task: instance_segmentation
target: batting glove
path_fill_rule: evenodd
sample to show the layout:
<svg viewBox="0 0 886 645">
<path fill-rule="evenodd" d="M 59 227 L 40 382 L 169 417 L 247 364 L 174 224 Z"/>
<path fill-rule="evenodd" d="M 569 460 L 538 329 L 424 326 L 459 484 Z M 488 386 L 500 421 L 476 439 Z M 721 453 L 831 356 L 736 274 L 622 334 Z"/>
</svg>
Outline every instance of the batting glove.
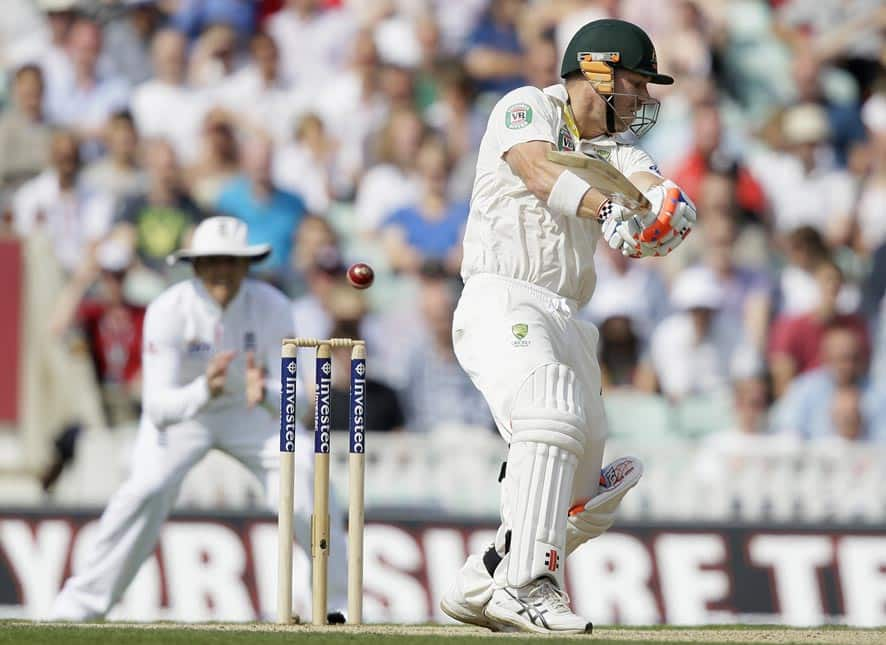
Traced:
<svg viewBox="0 0 886 645">
<path fill-rule="evenodd" d="M 638 213 L 627 212 L 622 221 L 603 222 L 604 238 L 612 248 L 620 250 L 625 255 L 633 258 L 668 255 L 688 236 L 697 219 L 696 207 L 673 181 L 667 180 L 661 184 L 653 187 L 644 193 L 651 205 L 650 210 Z"/>
</svg>

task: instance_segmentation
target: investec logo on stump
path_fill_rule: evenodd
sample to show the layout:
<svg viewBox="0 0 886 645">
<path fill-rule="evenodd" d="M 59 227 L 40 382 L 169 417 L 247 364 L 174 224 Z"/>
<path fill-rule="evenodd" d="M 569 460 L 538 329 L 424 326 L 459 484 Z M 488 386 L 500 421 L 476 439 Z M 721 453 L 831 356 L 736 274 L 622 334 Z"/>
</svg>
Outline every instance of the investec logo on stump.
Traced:
<svg viewBox="0 0 886 645">
<path fill-rule="evenodd" d="M 295 447 L 294 443 L 296 424 L 296 402 L 297 364 L 295 358 L 283 358 L 281 367 L 284 377 L 281 398 L 283 409 L 281 416 L 280 443 L 280 452 L 294 452 Z"/>
<path fill-rule="evenodd" d="M 328 453 L 330 448 L 330 423 L 331 409 L 330 402 L 331 380 L 331 358 L 317 358 L 317 365 L 316 381 L 317 389 L 317 401 L 315 409 L 315 453 Z"/>
<path fill-rule="evenodd" d="M 364 359 L 354 359 L 351 366 L 352 370 L 351 379 L 351 402 L 350 406 L 351 412 L 350 453 L 363 453 L 364 449 L 365 415 L 364 411 L 365 397 L 365 377 L 366 369 Z"/>
</svg>

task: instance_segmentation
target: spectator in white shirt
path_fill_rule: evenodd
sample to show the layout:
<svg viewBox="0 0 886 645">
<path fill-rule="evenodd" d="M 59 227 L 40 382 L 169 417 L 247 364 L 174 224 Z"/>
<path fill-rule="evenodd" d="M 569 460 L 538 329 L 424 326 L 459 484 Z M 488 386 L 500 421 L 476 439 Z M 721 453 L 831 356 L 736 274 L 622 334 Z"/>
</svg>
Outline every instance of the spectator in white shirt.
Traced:
<svg viewBox="0 0 886 645">
<path fill-rule="evenodd" d="M 110 194 L 118 204 L 121 200 L 144 191 L 147 186 L 147 176 L 140 166 L 139 153 L 139 138 L 130 112 L 122 111 L 111 116 L 104 129 L 104 142 L 109 154 L 88 165 L 83 173 L 84 181 L 91 189 Z"/>
<path fill-rule="evenodd" d="M 105 123 L 111 114 L 127 107 L 130 90 L 128 83 L 122 78 L 104 76 L 99 73 L 98 64 L 102 46 L 102 32 L 98 23 L 85 19 L 78 19 L 71 28 L 68 39 L 68 54 L 71 65 L 71 75 L 57 79 L 48 79 L 48 114 L 53 122 L 75 129 L 82 140 L 99 140 Z M 98 153 L 97 149 L 92 149 L 92 153 Z"/>
<path fill-rule="evenodd" d="M 356 24 L 351 11 L 348 7 L 323 9 L 319 0 L 287 0 L 283 9 L 275 14 L 268 20 L 267 29 L 280 48 L 282 56 L 284 77 L 291 82 L 301 85 L 316 87 L 326 82 L 344 67 L 347 44 L 353 41 Z"/>
<path fill-rule="evenodd" d="M 50 150 L 51 167 L 22 186 L 15 194 L 13 205 L 16 233 L 24 237 L 42 229 L 47 234 L 53 246 L 57 261 L 65 272 L 73 273 L 109 230 L 113 214 L 110 198 L 105 195 L 95 194 L 86 189 L 80 179 L 80 169 L 81 165 L 77 138 L 69 132 L 59 131 L 53 137 Z"/>
<path fill-rule="evenodd" d="M 275 140 L 278 144 L 287 140 L 293 128 L 297 114 L 305 109 L 303 100 L 292 92 L 290 84 L 281 77 L 280 69 L 279 50 L 274 40 L 265 33 L 259 32 L 252 37 L 250 44 L 252 62 L 241 69 L 219 87 L 216 95 L 219 102 L 237 116 L 240 126 L 249 130 L 260 131 Z"/>
<path fill-rule="evenodd" d="M 425 126 L 417 113 L 412 110 L 400 109 L 392 113 L 385 128 L 380 134 L 378 142 L 378 163 L 368 171 L 359 185 L 355 205 L 356 227 L 367 236 L 374 236 L 385 219 L 397 209 L 415 204 L 419 196 L 419 183 L 413 171 L 414 162 L 425 133 Z"/>
<path fill-rule="evenodd" d="M 306 203 L 308 210 L 313 213 L 325 213 L 330 206 L 333 178 L 337 170 L 335 166 L 337 146 L 328 135 L 322 121 L 318 115 L 309 112 L 301 118 L 295 133 L 294 141 L 277 150 L 274 156 L 272 172 L 274 181 L 284 189 L 302 196 Z"/>
<path fill-rule="evenodd" d="M 857 209 L 858 231 L 858 243 L 864 251 L 871 253 L 886 241 L 886 217 L 883 217 L 886 203 L 886 92 L 880 92 L 867 100 L 862 109 L 862 119 L 870 135 L 869 151 L 870 159 L 868 172 L 862 183 Z"/>
<path fill-rule="evenodd" d="M 785 234 L 803 225 L 808 225 L 818 229 L 831 245 L 846 244 L 851 230 L 850 213 L 855 199 L 853 183 L 848 173 L 835 168 L 833 150 L 829 143 L 830 132 L 826 112 L 816 104 L 803 104 L 788 109 L 783 116 L 782 129 L 786 148 L 784 152 L 767 152 L 750 157 L 751 170 L 762 185 L 772 209 L 774 226 L 778 233 Z"/>
<path fill-rule="evenodd" d="M 624 301 L 624 294 L 644 294 L 643 298 L 632 298 L 631 316 L 635 330 L 645 346 L 649 339 L 654 327 L 669 313 L 670 306 L 667 288 L 659 273 L 648 264 L 634 261 L 605 244 L 599 244 L 594 260 L 597 273 L 597 283 L 593 298 L 582 311 L 582 315 L 598 325 L 602 324 L 612 311 L 613 305 Z"/>
<path fill-rule="evenodd" d="M 222 108 L 213 108 L 205 116 L 201 133 L 200 155 L 194 164 L 186 169 L 186 181 L 192 199 L 203 209 L 210 210 L 214 208 L 223 187 L 240 172 L 238 144 L 233 125 L 228 114 Z"/>
<path fill-rule="evenodd" d="M 383 128 L 389 115 L 389 103 L 382 90 L 381 77 L 381 65 L 372 33 L 369 29 L 357 32 L 350 43 L 349 62 L 347 69 L 339 72 L 320 88 L 319 96 L 310 102 L 324 121 L 325 128 L 338 142 L 339 150 L 336 156 L 339 169 L 333 188 L 335 194 L 352 199 L 356 182 L 371 161 L 367 158 L 366 149 L 371 138 Z M 347 119 L 339 118 L 346 113 Z"/>
<path fill-rule="evenodd" d="M 730 317 L 719 315 L 724 299 L 723 289 L 706 269 L 688 269 L 677 277 L 672 292 L 672 303 L 679 311 L 665 319 L 653 332 L 650 349 L 652 363 L 662 391 L 668 397 L 676 401 L 691 395 L 705 395 L 717 393 L 729 384 L 729 365 L 738 350 L 750 351 L 742 346 L 741 323 Z"/>
<path fill-rule="evenodd" d="M 166 139 L 172 142 L 180 159 L 186 163 L 193 161 L 199 149 L 199 136 L 204 115 L 208 109 L 208 100 L 185 84 L 186 54 L 187 44 L 184 37 L 178 31 L 163 29 L 155 35 L 152 45 L 152 55 L 155 77 L 137 87 L 132 98 L 132 110 L 138 130 L 143 137 Z"/>
<path fill-rule="evenodd" d="M 191 87 L 212 90 L 216 90 L 232 77 L 235 67 L 237 48 L 237 38 L 236 33 L 232 27 L 226 24 L 212 24 L 207 26 L 194 44 L 190 52 L 188 71 L 188 80 Z"/>
</svg>

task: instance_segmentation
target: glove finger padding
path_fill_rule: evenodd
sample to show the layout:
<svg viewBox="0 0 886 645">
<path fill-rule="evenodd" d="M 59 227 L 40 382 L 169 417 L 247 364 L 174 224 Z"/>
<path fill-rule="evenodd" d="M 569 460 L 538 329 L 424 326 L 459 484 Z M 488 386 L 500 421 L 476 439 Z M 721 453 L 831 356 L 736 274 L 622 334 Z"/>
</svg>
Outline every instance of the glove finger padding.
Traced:
<svg viewBox="0 0 886 645">
<path fill-rule="evenodd" d="M 602 469 L 599 493 L 589 500 L 575 504 L 570 508 L 567 523 L 567 537 L 566 549 L 569 554 L 583 543 L 600 535 L 610 528 L 614 521 L 616 511 L 627 492 L 637 484 L 643 473 L 643 466 L 639 459 L 632 457 L 624 457 L 616 460 Z"/>
</svg>

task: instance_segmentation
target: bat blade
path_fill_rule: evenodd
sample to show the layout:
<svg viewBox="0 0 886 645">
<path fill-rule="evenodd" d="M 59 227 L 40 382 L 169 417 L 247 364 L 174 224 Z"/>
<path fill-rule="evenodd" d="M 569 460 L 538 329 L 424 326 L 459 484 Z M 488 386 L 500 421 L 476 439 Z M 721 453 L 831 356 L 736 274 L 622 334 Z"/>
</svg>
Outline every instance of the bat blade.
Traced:
<svg viewBox="0 0 886 645">
<path fill-rule="evenodd" d="M 613 166 L 603 160 L 594 158 L 581 153 L 549 150 L 546 154 L 547 159 L 552 162 L 565 167 L 586 181 L 594 188 L 608 197 L 614 202 L 634 210 L 648 210 L 651 206 L 649 201 L 633 183 Z"/>
</svg>

